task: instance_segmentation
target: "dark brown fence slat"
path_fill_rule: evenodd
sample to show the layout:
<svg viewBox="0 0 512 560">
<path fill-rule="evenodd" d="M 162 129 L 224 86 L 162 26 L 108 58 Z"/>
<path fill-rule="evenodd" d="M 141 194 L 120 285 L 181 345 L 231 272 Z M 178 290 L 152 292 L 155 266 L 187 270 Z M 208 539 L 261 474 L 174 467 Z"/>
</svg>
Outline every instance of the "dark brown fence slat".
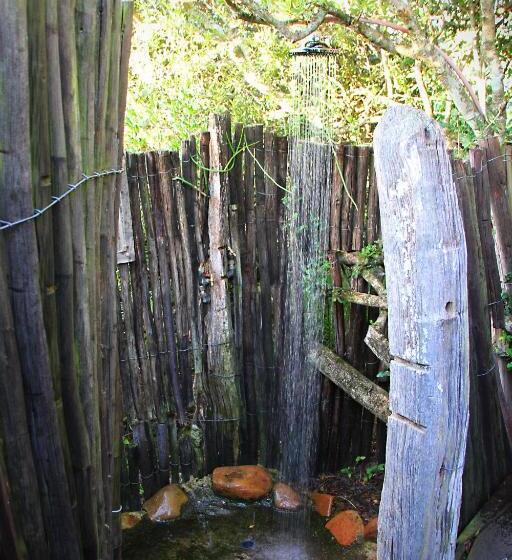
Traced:
<svg viewBox="0 0 512 560">
<path fill-rule="evenodd" d="M 470 167 L 461 161 L 454 161 L 455 185 L 463 218 L 468 257 L 468 296 L 470 339 L 470 360 L 469 364 L 470 392 L 469 424 L 463 483 L 463 497 L 461 511 L 460 526 L 464 528 L 478 511 L 483 501 L 489 498 L 507 474 L 510 463 L 505 431 L 501 414 L 498 396 L 498 383 L 500 383 L 491 338 L 485 268 L 476 205 L 475 188 L 477 184 Z M 489 432 L 493 434 L 493 438 L 488 437 Z"/>
<path fill-rule="evenodd" d="M 496 248 L 494 240 L 491 216 L 489 177 L 487 170 L 484 166 L 485 158 L 485 152 L 478 148 L 470 151 L 469 158 L 471 173 L 466 173 L 465 169 L 455 168 L 455 180 L 460 182 L 458 171 L 465 174 L 459 176 L 474 175 L 473 182 L 475 193 L 478 222 L 487 279 L 488 302 L 493 320 L 494 328 L 504 328 L 504 306 L 501 300 L 501 284 L 496 255 Z"/>
<path fill-rule="evenodd" d="M 329 472 L 337 468 L 340 440 L 340 426 L 341 408 L 343 401 L 343 392 L 326 377 L 322 381 L 321 422 L 321 440 L 319 464 L 320 470 Z M 343 193 L 344 146 L 338 145 L 333 156 L 333 178 L 331 192 L 329 243 L 330 252 L 341 249 L 341 216 Z M 340 302 L 334 302 L 332 309 L 332 320 L 334 335 L 334 347 L 337 354 L 343 356 L 345 351 L 345 320 L 343 306 Z M 342 287 L 342 278 L 340 265 L 334 256 L 331 260 L 333 287 Z"/>
<path fill-rule="evenodd" d="M 258 409 L 256 387 L 254 332 L 255 326 L 256 257 L 256 237 L 254 195 L 255 159 L 247 151 L 254 149 L 247 147 L 244 160 L 244 179 L 240 209 L 240 221 L 242 245 L 241 262 L 243 283 L 242 292 L 243 333 L 244 385 L 246 400 L 246 406 L 248 433 L 247 450 L 250 461 L 257 461 L 257 456 L 259 445 Z M 244 132 L 246 143 L 250 147 L 256 140 L 254 127 L 245 127 Z"/>
</svg>

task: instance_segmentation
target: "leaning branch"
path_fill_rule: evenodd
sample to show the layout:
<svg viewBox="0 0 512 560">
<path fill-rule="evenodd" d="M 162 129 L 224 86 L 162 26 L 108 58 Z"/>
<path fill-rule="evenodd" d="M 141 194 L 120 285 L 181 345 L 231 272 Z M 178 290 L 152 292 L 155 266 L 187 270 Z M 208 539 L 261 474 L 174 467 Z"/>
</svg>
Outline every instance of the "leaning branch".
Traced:
<svg viewBox="0 0 512 560">
<path fill-rule="evenodd" d="M 336 354 L 324 346 L 319 345 L 316 349 L 311 352 L 309 356 L 310 360 L 318 370 L 365 408 L 385 423 L 390 413 L 389 408 L 389 397 L 388 393 Z"/>
</svg>

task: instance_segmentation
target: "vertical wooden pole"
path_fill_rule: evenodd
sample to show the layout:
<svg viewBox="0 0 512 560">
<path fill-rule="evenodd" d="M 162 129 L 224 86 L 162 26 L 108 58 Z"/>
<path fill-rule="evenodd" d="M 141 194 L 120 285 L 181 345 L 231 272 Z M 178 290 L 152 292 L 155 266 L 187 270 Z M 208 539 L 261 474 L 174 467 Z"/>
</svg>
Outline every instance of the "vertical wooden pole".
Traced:
<svg viewBox="0 0 512 560">
<path fill-rule="evenodd" d="M 378 556 L 382 558 L 427 560 L 432 558 L 447 560 L 453 558 L 458 524 L 468 422 L 469 390 L 468 370 L 469 360 L 469 343 L 466 242 L 448 156 L 439 126 L 421 112 L 406 106 L 392 106 L 385 114 L 374 133 L 375 158 L 381 213 L 388 296 L 391 363 L 390 415 L 388 427 L 386 472 L 379 517 Z"/>
<path fill-rule="evenodd" d="M 209 266 L 211 277 L 211 301 L 207 315 L 207 352 L 208 368 L 207 381 L 210 392 L 210 417 L 206 419 L 211 442 L 208 459 L 210 467 L 222 464 L 232 464 L 237 461 L 239 452 L 240 394 L 238 386 L 239 381 L 234 348 L 230 302 L 227 287 L 227 264 L 229 236 L 228 208 L 229 204 L 229 189 L 227 169 L 231 123 L 228 115 L 210 115 L 210 145 L 209 208 L 208 223 L 210 246 Z"/>
</svg>

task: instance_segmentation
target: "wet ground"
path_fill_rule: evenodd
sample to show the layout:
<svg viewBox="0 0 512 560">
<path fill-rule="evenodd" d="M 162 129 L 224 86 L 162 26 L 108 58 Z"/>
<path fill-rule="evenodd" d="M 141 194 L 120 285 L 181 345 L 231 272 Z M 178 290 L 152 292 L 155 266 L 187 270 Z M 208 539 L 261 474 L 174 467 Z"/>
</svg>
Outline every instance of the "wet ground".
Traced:
<svg viewBox="0 0 512 560">
<path fill-rule="evenodd" d="M 324 520 L 315 514 L 311 514 L 307 529 L 298 529 L 292 518 L 303 514 L 277 512 L 271 505 L 264 504 L 246 505 L 239 504 L 235 506 L 227 505 L 223 511 L 217 509 L 213 516 L 204 513 L 167 523 L 155 524 L 145 520 L 135 528 L 124 533 L 123 560 L 325 560 L 349 558 L 342 554 L 339 546 L 324 527 Z M 302 520 L 297 518 L 299 527 Z"/>
<path fill-rule="evenodd" d="M 369 557 L 363 551 L 364 545 L 353 547 L 349 550 L 342 549 L 325 527 L 327 519 L 311 511 L 285 512 L 274 509 L 271 497 L 256 503 L 238 502 L 225 499 L 212 493 L 210 478 L 206 477 L 182 486 L 190 498 L 180 519 L 164 523 L 153 523 L 146 519 L 134 528 L 123 533 L 123 560 L 364 560 Z M 366 522 L 377 514 L 383 477 L 380 473 L 368 481 L 363 481 L 357 472 L 350 478 L 340 474 L 321 477 L 313 482 L 312 489 L 335 495 L 335 505 L 333 513 L 347 509 L 356 509 Z"/>
</svg>

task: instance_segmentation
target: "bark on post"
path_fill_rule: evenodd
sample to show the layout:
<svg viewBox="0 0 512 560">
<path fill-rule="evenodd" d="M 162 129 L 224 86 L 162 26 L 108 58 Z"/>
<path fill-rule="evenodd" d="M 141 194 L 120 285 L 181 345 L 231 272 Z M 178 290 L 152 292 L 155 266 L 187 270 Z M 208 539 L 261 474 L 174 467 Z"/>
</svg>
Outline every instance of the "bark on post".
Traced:
<svg viewBox="0 0 512 560">
<path fill-rule="evenodd" d="M 210 166 L 209 185 L 210 189 L 208 225 L 210 245 L 209 270 L 211 277 L 211 300 L 206 318 L 207 330 L 207 356 L 208 366 L 207 383 L 210 393 L 210 417 L 205 419 L 209 425 L 206 432 L 208 441 L 208 464 L 209 468 L 222 464 L 232 464 L 238 460 L 239 446 L 240 397 L 237 377 L 239 376 L 234 347 L 230 301 L 227 282 L 229 251 L 229 228 L 228 217 L 229 195 L 228 171 L 229 149 L 228 139 L 230 134 L 231 123 L 228 115 L 210 115 Z"/>
<path fill-rule="evenodd" d="M 469 354 L 466 243 L 449 161 L 440 128 L 422 112 L 403 106 L 392 106 L 385 114 L 375 132 L 375 157 L 381 212 L 389 312 L 389 334 L 391 359 L 390 416 L 388 420 L 387 465 L 379 518 L 378 557 L 382 559 L 453 559 L 458 523 L 468 421 L 469 390 L 468 371 Z"/>
<path fill-rule="evenodd" d="M 310 354 L 309 358 L 314 364 L 317 369 L 335 384 L 342 389 L 352 398 L 377 417 L 384 422 L 386 422 L 389 414 L 389 398 L 388 393 L 352 366 L 342 358 L 324 346 L 320 345 Z"/>
</svg>

